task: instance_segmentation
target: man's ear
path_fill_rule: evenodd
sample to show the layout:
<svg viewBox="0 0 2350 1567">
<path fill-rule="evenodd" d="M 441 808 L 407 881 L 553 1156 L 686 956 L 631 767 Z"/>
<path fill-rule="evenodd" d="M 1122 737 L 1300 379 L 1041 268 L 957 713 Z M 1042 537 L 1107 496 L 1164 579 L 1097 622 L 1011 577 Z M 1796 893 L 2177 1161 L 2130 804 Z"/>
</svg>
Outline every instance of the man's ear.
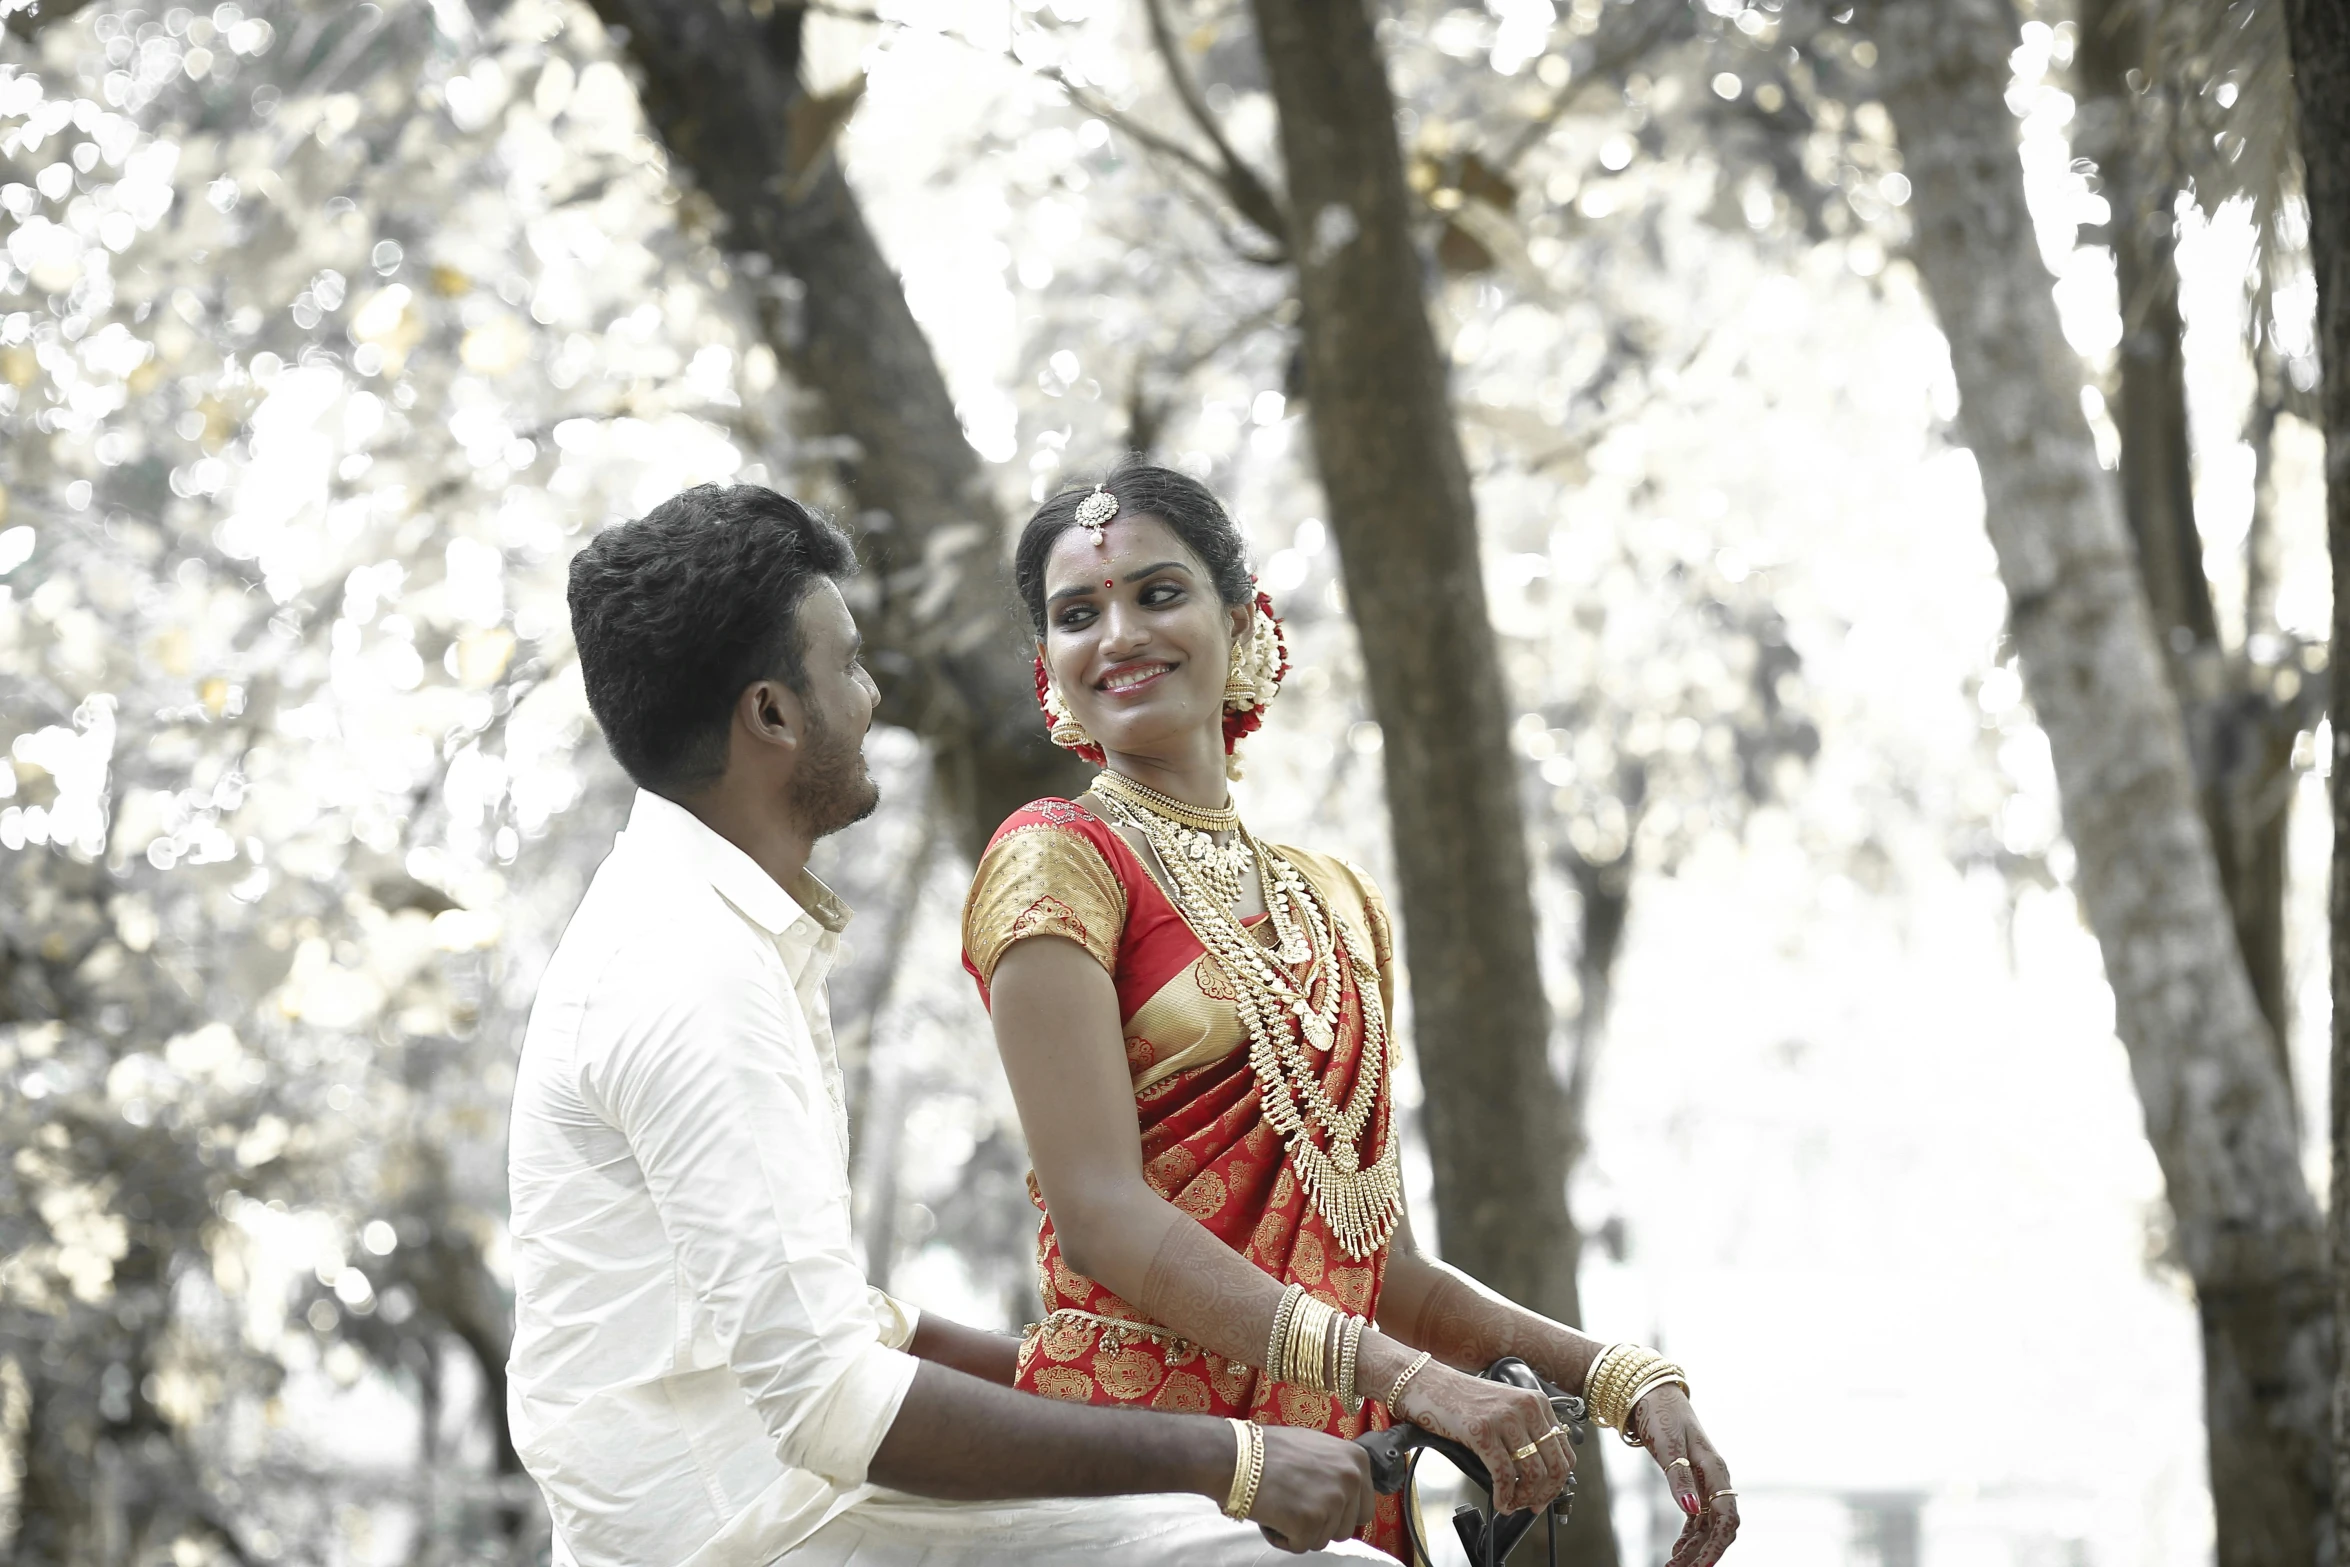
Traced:
<svg viewBox="0 0 2350 1567">
<path fill-rule="evenodd" d="M 752 743 L 776 748 L 786 754 L 795 753 L 806 728 L 806 711 L 800 695 L 780 680 L 759 680 L 748 685 L 737 700 L 736 725 Z"/>
</svg>

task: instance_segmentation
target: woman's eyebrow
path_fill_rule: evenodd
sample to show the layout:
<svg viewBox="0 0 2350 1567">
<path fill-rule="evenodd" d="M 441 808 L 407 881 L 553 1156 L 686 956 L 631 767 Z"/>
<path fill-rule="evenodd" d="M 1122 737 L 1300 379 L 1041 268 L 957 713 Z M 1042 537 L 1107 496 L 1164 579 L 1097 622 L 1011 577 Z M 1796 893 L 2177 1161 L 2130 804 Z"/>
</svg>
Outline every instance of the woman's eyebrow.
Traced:
<svg viewBox="0 0 2350 1567">
<path fill-rule="evenodd" d="M 1132 584 L 1163 571 L 1174 570 L 1190 574 L 1190 569 L 1185 563 L 1175 560 L 1167 560 L 1141 568 L 1127 575 L 1123 580 L 1128 584 Z M 1048 602 L 1058 602 L 1066 599 L 1083 596 L 1096 591 L 1089 580 L 1057 591 L 1049 596 Z"/>
</svg>

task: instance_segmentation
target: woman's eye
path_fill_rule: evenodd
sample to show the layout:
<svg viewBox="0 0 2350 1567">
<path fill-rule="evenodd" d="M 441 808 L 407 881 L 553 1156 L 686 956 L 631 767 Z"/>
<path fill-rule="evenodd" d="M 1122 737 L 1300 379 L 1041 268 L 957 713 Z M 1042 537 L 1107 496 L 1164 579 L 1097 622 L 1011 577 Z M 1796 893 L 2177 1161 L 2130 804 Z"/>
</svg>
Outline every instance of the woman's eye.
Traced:
<svg viewBox="0 0 2350 1567">
<path fill-rule="evenodd" d="M 1076 606 L 1062 612 L 1055 623 L 1062 629 L 1076 629 L 1084 625 L 1092 618 L 1093 612 L 1090 607 Z"/>
<path fill-rule="evenodd" d="M 1174 602 L 1182 596 L 1182 589 L 1174 583 L 1158 583 L 1146 588 L 1140 598 L 1140 602 L 1147 606 L 1155 607 Z"/>
</svg>

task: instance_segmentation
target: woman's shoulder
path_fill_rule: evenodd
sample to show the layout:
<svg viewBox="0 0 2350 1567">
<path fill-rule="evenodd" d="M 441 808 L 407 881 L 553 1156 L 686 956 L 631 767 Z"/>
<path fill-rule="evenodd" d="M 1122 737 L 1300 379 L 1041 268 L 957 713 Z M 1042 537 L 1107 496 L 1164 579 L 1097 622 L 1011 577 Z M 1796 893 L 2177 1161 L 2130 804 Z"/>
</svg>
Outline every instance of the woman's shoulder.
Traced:
<svg viewBox="0 0 2350 1567">
<path fill-rule="evenodd" d="M 1073 800 L 1057 797 L 1044 797 L 1025 804 L 1007 816 L 991 838 L 990 848 L 1016 833 L 1035 828 L 1053 829 L 1098 842 L 1112 831 L 1102 821 Z"/>
<path fill-rule="evenodd" d="M 974 882 L 974 895 L 983 884 L 1013 882 L 1026 885 L 1075 879 L 1095 887 L 1105 896 L 1124 902 L 1125 878 L 1121 872 L 1122 852 L 1114 830 L 1072 800 L 1045 797 L 1021 807 L 1004 820 L 981 856 Z"/>
<path fill-rule="evenodd" d="M 965 906 L 964 933 L 967 962 L 985 985 L 992 976 L 995 962 L 1010 944 L 1031 935 L 1061 935 L 1078 942 L 1110 969 L 1128 912 L 1128 894 L 1107 827 L 1073 801 L 1042 798 L 1012 813 L 997 831 L 977 865 Z"/>
</svg>

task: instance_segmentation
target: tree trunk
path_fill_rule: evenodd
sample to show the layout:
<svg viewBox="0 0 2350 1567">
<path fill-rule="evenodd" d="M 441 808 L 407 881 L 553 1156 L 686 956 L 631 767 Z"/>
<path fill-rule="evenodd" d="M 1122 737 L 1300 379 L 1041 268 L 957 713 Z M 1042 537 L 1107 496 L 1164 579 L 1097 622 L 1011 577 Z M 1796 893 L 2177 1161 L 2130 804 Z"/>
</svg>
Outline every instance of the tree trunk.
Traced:
<svg viewBox="0 0 2350 1567">
<path fill-rule="evenodd" d="M 1562 1095 L 1549 1067 L 1550 1010 L 1539 978 L 1524 826 L 1506 730 L 1506 697 L 1485 599 L 1471 483 L 1449 403 L 1445 367 L 1427 316 L 1389 85 L 1363 0 L 1254 0 L 1254 13 L 1280 117 L 1312 439 L 1383 741 L 1383 756 L 1443 1254 L 1504 1294 L 1558 1319 L 1576 1321 L 1575 1240 L 1565 1201 L 1566 1142 Z M 1586 1461 L 1574 1559 L 1585 1566 L 1615 1561 L 1598 1464 Z"/>
<path fill-rule="evenodd" d="M 1868 9 L 1883 62 L 1879 75 L 1913 187 L 1914 259 L 1947 338 L 1961 398 L 1960 429 L 1975 455 L 2028 691 L 2051 746 L 2065 825 L 2078 855 L 2077 891 L 2097 938 L 2173 1215 L 2176 1252 L 2195 1285 L 2203 1331 L 2211 1472 L 2221 1567 L 2305 1566 L 2329 1557 L 2326 1395 L 2334 1361 L 2319 1215 L 2301 1170 L 2286 1087 L 2240 955 L 2126 527 L 2078 406 L 2079 368 L 2063 339 L 2025 201 L 2014 120 L 2003 99 L 2020 28 L 2010 0 L 1880 0 Z"/>
<path fill-rule="evenodd" d="M 2095 160 L 2109 208 L 2123 326 L 2114 399 L 2123 507 L 2159 641 L 2165 651 L 2197 775 L 2200 800 L 2242 955 L 2290 1092 L 2283 914 L 2291 755 L 2299 717 L 2267 694 L 2265 678 L 2222 648 L 2196 517 L 2176 251 L 2178 185 L 2165 150 L 2175 129 L 2157 85 L 2152 13 L 2142 0 L 2083 0 L 2079 62 L 2083 94 L 2074 147 Z"/>
<path fill-rule="evenodd" d="M 2285 14 L 2292 53 L 2318 301 L 2317 339 L 2323 374 L 2319 403 L 2326 453 L 2328 535 L 2333 566 L 2333 610 L 2330 797 L 2334 834 L 2331 898 L 2331 982 L 2333 998 L 2331 1096 L 2332 1199 L 2330 1208 L 2336 1344 L 2350 1346 L 2350 678 L 2345 678 L 2341 661 L 2350 654 L 2350 13 L 2336 0 L 2287 0 Z M 2350 1411 L 2350 1354 L 2340 1360 L 2333 1390 L 2334 1480 L 2332 1515 L 2338 1560 L 2350 1548 Z"/>
<path fill-rule="evenodd" d="M 728 220 L 721 242 L 737 260 L 776 267 L 799 287 L 768 313 L 769 339 L 793 374 L 820 395 L 833 423 L 857 448 L 844 473 L 861 509 L 858 531 L 873 600 L 858 602 L 884 695 L 881 719 L 913 728 L 931 743 L 943 805 L 952 812 L 964 850 L 974 856 L 1004 817 L 1031 798 L 1081 790 L 1086 770 L 1048 743 L 1001 574 L 1004 525 L 931 349 L 830 148 L 850 100 L 811 98 L 798 80 L 802 7 L 738 0 L 590 0 L 602 21 L 625 30 L 645 112 L 678 172 L 690 175 Z"/>
</svg>

